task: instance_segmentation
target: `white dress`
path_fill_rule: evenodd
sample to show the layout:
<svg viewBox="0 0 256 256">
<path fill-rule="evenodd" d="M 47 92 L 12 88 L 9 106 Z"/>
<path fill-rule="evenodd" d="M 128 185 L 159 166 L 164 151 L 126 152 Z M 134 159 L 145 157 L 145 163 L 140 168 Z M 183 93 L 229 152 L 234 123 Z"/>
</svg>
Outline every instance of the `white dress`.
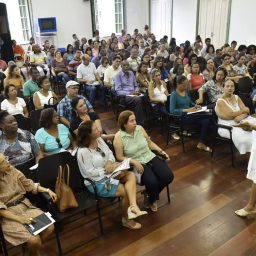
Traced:
<svg viewBox="0 0 256 256">
<path fill-rule="evenodd" d="M 241 128 L 237 127 L 233 127 L 232 132 L 232 138 L 233 142 L 240 154 L 244 154 L 248 152 L 251 152 L 252 146 L 252 132 L 250 131 L 246 131 Z M 226 105 L 232 109 L 232 111 L 239 111 L 240 109 L 239 105 L 238 104 L 238 96 L 236 95 L 235 94 L 236 104 L 232 105 L 224 99 L 220 97 L 217 101 L 217 102 L 221 100 L 225 102 Z M 224 125 L 231 126 L 235 124 L 237 124 L 238 123 L 233 120 L 226 120 L 219 118 L 218 119 L 218 124 L 222 124 Z M 226 138 L 230 138 L 230 136 L 229 131 L 225 129 L 220 128 L 219 127 L 218 132 L 220 136 Z M 250 116 L 246 118 L 242 121 L 247 121 L 251 123 L 256 123 L 256 119 Z"/>
<path fill-rule="evenodd" d="M 251 153 L 249 161 L 248 166 L 247 178 L 253 181 L 253 183 L 256 183 L 256 131 L 252 131 L 252 146 Z"/>
</svg>

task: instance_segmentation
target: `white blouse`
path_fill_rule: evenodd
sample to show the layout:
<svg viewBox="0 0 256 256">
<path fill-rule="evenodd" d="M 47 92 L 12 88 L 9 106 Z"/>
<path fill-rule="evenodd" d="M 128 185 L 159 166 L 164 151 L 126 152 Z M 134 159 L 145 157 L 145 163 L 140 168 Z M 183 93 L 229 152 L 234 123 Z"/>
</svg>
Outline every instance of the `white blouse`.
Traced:
<svg viewBox="0 0 256 256">
<path fill-rule="evenodd" d="M 115 159 L 113 153 L 109 148 L 102 138 L 98 138 L 97 140 L 98 144 L 98 149 L 90 149 L 85 147 L 83 148 L 79 148 L 77 154 L 78 165 L 81 173 L 84 178 L 89 178 L 93 180 L 94 181 L 98 181 L 104 178 L 105 176 L 105 171 L 104 167 L 107 161 L 110 161 L 115 162 Z M 90 183 L 86 181 L 85 180 L 85 185 L 90 185 Z"/>
<path fill-rule="evenodd" d="M 162 83 L 160 87 L 161 88 L 155 87 L 153 91 L 154 93 L 155 99 L 159 100 L 163 100 L 166 101 L 167 99 L 167 97 L 165 93 L 166 90 L 164 86 L 163 85 Z"/>
<path fill-rule="evenodd" d="M 38 91 L 34 93 L 39 97 L 40 103 L 42 107 L 46 104 L 47 105 L 49 104 L 49 100 L 53 97 L 53 95 L 52 91 L 48 91 L 48 96 L 44 96 L 40 91 Z M 53 104 L 52 101 L 51 104 Z"/>
<path fill-rule="evenodd" d="M 23 110 L 24 107 L 26 107 L 26 103 L 25 103 L 24 99 L 17 97 L 17 103 L 15 105 L 9 102 L 8 99 L 5 99 L 5 100 L 1 102 L 1 110 L 5 110 L 6 111 L 11 115 L 16 115 L 20 114 L 24 115 Z"/>
</svg>

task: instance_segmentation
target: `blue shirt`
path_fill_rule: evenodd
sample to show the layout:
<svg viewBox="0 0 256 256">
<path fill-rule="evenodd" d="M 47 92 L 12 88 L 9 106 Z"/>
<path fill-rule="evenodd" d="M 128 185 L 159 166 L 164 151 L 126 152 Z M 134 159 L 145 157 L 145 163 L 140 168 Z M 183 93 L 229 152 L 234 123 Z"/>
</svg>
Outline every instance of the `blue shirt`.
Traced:
<svg viewBox="0 0 256 256">
<path fill-rule="evenodd" d="M 71 105 L 72 99 L 71 99 L 66 95 L 59 103 L 57 107 L 57 112 L 60 117 L 64 117 L 70 121 L 71 121 L 72 115 L 72 107 Z M 92 106 L 89 102 L 84 96 L 80 95 L 79 95 L 76 97 L 84 99 L 87 107 L 88 109 L 89 110 L 93 108 Z"/>
<path fill-rule="evenodd" d="M 121 71 L 115 76 L 114 80 L 115 90 L 116 91 L 118 95 L 128 95 L 136 90 L 138 90 L 138 86 L 136 80 L 136 79 L 132 71 L 128 71 L 129 76 L 126 76 L 124 72 L 122 71 Z"/>
<path fill-rule="evenodd" d="M 169 110 L 171 114 L 180 115 L 182 115 L 183 111 L 181 110 L 186 109 L 192 107 L 195 105 L 191 100 L 186 90 L 185 95 L 186 96 L 182 96 L 180 95 L 175 91 L 174 90 L 170 96 L 170 106 Z"/>
<path fill-rule="evenodd" d="M 57 129 L 58 127 L 58 137 L 60 141 L 60 143 L 58 144 L 55 137 L 46 132 L 47 131 L 43 128 L 41 128 L 36 132 L 35 137 L 36 141 L 40 144 L 44 145 L 44 151 L 48 153 L 54 154 L 60 152 L 61 149 L 66 149 L 70 146 L 70 142 L 69 135 L 70 135 L 69 130 L 66 126 L 62 124 L 58 124 Z M 61 148 L 60 146 L 61 143 Z"/>
</svg>

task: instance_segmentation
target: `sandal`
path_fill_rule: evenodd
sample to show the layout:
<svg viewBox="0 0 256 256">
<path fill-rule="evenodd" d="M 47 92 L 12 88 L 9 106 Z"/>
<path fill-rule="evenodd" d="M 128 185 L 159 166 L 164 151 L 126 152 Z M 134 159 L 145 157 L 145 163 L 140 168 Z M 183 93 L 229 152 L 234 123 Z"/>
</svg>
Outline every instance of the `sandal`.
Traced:
<svg viewBox="0 0 256 256">
<path fill-rule="evenodd" d="M 251 216 L 256 215 L 256 211 L 255 210 L 253 211 L 246 211 L 243 207 L 242 209 L 236 210 L 235 213 L 237 216 L 242 217 L 253 217 Z"/>
<path fill-rule="evenodd" d="M 133 220 L 129 220 L 123 217 L 122 220 L 122 226 L 132 230 L 140 229 L 142 226 L 140 223 L 136 222 Z"/>
<path fill-rule="evenodd" d="M 191 137 L 193 135 L 191 133 L 186 130 L 184 130 L 182 134 L 187 137 Z"/>
<path fill-rule="evenodd" d="M 212 152 L 212 149 L 208 146 L 204 145 L 202 146 L 198 146 L 197 144 L 197 148 L 200 150 L 202 150 L 208 152 Z"/>
<path fill-rule="evenodd" d="M 134 206 L 130 206 L 129 208 L 128 206 L 127 212 L 128 218 L 129 220 L 134 219 L 138 217 L 143 215 L 147 215 L 148 214 L 147 211 L 141 211 L 138 207 Z M 137 211 L 134 209 L 138 208 L 138 210 Z"/>
<path fill-rule="evenodd" d="M 180 140 L 180 136 L 176 133 L 174 133 L 171 135 L 173 139 L 178 140 Z"/>
</svg>

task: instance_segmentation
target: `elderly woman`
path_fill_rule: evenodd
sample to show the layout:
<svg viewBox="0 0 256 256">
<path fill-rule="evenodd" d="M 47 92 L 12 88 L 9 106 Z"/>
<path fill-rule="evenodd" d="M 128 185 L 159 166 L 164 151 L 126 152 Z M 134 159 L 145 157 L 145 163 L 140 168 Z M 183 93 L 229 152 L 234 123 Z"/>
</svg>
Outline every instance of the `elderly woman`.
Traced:
<svg viewBox="0 0 256 256">
<path fill-rule="evenodd" d="M 168 184 L 172 182 L 173 178 L 173 174 L 167 163 L 158 158 L 151 150 L 156 150 L 167 159 L 170 157 L 158 146 L 151 140 L 142 126 L 137 125 L 134 113 L 128 110 L 120 113 L 118 120 L 118 125 L 120 129 L 116 134 L 114 141 L 114 145 L 116 156 L 118 161 L 122 161 L 127 158 L 131 158 L 130 163 L 134 166 L 139 182 L 146 187 L 146 191 L 148 195 L 148 201 L 146 207 L 149 207 L 153 212 L 157 212 L 157 202 L 160 193 Z"/>
<path fill-rule="evenodd" d="M 26 105 L 26 104 L 23 98 L 17 97 L 17 90 L 15 86 L 13 85 L 7 85 L 4 89 L 4 94 L 6 98 L 6 99 L 1 102 L 1 110 L 5 110 L 6 111 L 11 115 L 16 115 L 20 114 L 26 117 L 28 117 L 28 111 Z"/>
<path fill-rule="evenodd" d="M 38 193 L 47 192 L 53 200 L 55 202 L 57 198 L 56 194 L 49 189 L 43 187 L 29 179 L 28 179 L 19 171 L 9 163 L 4 155 L 0 154 L 0 209 L 1 225 L 5 239 L 10 243 L 15 246 L 26 243 L 30 255 L 34 256 L 39 255 L 39 250 L 45 240 L 53 231 L 53 225 L 50 226 L 38 235 L 34 236 L 26 229 L 24 225 L 33 223 L 34 218 L 44 213 L 39 209 L 33 206 L 29 200 L 25 196 L 26 192 Z"/>
<path fill-rule="evenodd" d="M 224 87 L 224 92 L 222 96 L 218 99 L 216 105 L 215 110 L 218 117 L 218 123 L 229 126 L 233 126 L 243 121 L 248 121 L 252 123 L 256 123 L 256 119 L 250 116 L 249 115 L 249 108 L 245 106 L 241 99 L 236 95 L 233 94 L 235 89 L 233 80 L 226 80 Z M 246 131 L 238 127 L 233 127 L 232 132 L 232 139 L 234 144 L 240 153 L 240 154 L 244 154 L 251 151 L 252 143 L 252 131 Z M 231 138 L 228 130 L 221 128 L 218 130 L 219 136 L 226 138 Z"/>
<path fill-rule="evenodd" d="M 35 108 L 36 109 L 43 109 L 45 105 L 52 105 L 55 103 L 54 100 L 57 101 L 57 98 L 56 94 L 52 91 L 51 90 L 50 86 L 50 82 L 47 76 L 42 76 L 44 77 L 40 77 L 39 84 L 39 85 L 41 89 L 33 94 L 33 101 Z"/>
<path fill-rule="evenodd" d="M 216 69 L 214 63 L 213 59 L 209 58 L 211 59 L 208 59 L 206 64 L 206 68 L 203 72 L 204 79 L 206 82 L 213 79 L 213 78 L 215 74 Z"/>
<path fill-rule="evenodd" d="M 130 229 L 141 229 L 141 224 L 132 220 L 147 213 L 146 211 L 141 211 L 138 206 L 136 200 L 136 178 L 133 172 L 127 171 L 125 170 L 120 173 L 114 181 L 106 178 L 106 176 L 112 173 L 120 164 L 116 162 L 112 152 L 102 138 L 97 126 L 92 120 L 85 122 L 79 126 L 78 133 L 78 147 L 77 158 L 80 171 L 83 177 L 92 179 L 96 184 L 98 196 L 105 197 L 123 197 L 123 205 L 122 203 L 123 212 L 122 225 Z M 93 187 L 89 182 L 85 180 L 85 185 L 90 192 L 94 193 Z"/>
<path fill-rule="evenodd" d="M 215 74 L 212 80 L 207 81 L 198 91 L 199 95 L 199 97 L 196 101 L 196 104 L 202 104 L 204 100 L 203 98 L 205 93 L 207 93 L 209 102 L 211 105 L 215 104 L 218 98 L 221 97 L 224 91 L 224 82 L 227 75 L 227 71 L 223 68 L 218 68 L 220 69 L 216 70 Z"/>
<path fill-rule="evenodd" d="M 25 163 L 27 161 L 32 158 L 35 158 L 37 163 L 42 156 L 43 156 L 37 143 L 33 135 L 29 131 L 18 129 L 18 125 L 16 119 L 11 115 L 10 115 L 5 111 L 0 111 L 0 127 L 2 131 L 0 138 L 0 153 L 4 154 L 8 159 L 11 164 L 15 166 L 19 164 Z"/>
<path fill-rule="evenodd" d="M 59 119 L 58 115 L 54 109 L 53 108 L 50 108 L 42 110 L 40 120 L 40 126 L 41 128 L 36 132 L 35 137 L 35 138 L 39 145 L 44 155 L 54 154 L 63 151 L 61 150 L 66 150 L 70 147 L 72 143 L 72 139 L 69 130 L 65 125 L 61 124 L 59 124 Z"/>
<path fill-rule="evenodd" d="M 199 141 L 197 145 L 198 150 L 203 150 L 207 152 L 211 152 L 212 151 L 210 147 L 208 147 L 205 143 L 207 133 L 210 122 L 210 116 L 203 114 L 197 115 L 189 114 L 187 113 L 191 113 L 195 112 L 201 108 L 200 106 L 191 101 L 190 97 L 188 95 L 187 89 L 188 85 L 188 81 L 186 77 L 184 76 L 180 76 L 176 78 L 176 80 L 177 86 L 175 91 L 173 91 L 170 97 L 170 113 L 176 115 L 181 116 L 181 122 L 185 125 L 194 124 L 198 124 L 200 127 L 200 136 Z"/>
</svg>

